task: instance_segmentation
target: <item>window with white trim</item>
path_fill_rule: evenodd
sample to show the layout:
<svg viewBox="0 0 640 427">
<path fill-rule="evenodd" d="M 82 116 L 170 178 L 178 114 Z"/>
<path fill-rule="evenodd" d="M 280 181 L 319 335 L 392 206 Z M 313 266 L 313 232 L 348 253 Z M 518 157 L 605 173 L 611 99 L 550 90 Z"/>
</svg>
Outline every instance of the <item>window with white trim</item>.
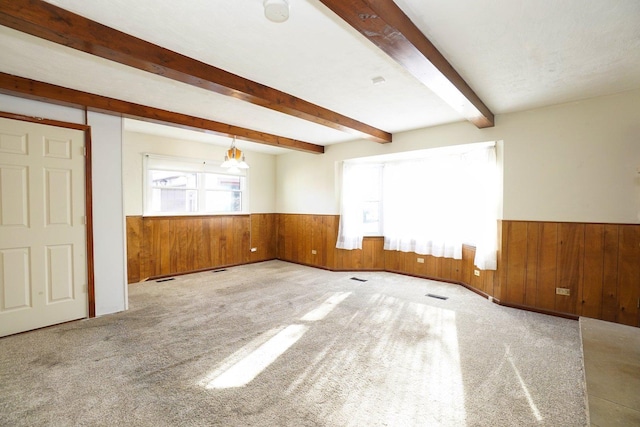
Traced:
<svg viewBox="0 0 640 427">
<path fill-rule="evenodd" d="M 248 212 L 247 175 L 246 170 L 232 169 L 223 169 L 217 163 L 194 159 L 177 158 L 152 154 L 144 154 L 144 163 L 145 215 L 186 215 Z"/>
</svg>

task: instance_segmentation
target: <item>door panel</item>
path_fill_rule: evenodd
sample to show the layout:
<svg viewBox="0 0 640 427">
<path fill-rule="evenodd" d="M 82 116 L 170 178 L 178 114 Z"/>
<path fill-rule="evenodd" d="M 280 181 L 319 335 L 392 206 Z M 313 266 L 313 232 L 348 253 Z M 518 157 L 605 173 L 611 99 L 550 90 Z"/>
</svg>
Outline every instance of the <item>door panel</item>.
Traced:
<svg viewBox="0 0 640 427">
<path fill-rule="evenodd" d="M 84 131 L 0 118 L 0 336 L 16 333 L 88 316 L 85 212 L 85 182 Z"/>
</svg>

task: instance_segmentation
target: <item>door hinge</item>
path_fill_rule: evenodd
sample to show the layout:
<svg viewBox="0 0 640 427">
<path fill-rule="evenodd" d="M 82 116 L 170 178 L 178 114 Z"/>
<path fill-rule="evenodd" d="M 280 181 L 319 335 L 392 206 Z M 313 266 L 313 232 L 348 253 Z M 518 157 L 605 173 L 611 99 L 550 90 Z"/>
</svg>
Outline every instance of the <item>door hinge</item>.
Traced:
<svg viewBox="0 0 640 427">
<path fill-rule="evenodd" d="M 83 148 L 83 156 L 85 156 L 86 158 L 87 154 L 87 149 L 85 145 Z"/>
<path fill-rule="evenodd" d="M 87 223 L 87 218 L 86 216 L 82 216 L 81 220 L 83 225 L 86 225 Z"/>
</svg>

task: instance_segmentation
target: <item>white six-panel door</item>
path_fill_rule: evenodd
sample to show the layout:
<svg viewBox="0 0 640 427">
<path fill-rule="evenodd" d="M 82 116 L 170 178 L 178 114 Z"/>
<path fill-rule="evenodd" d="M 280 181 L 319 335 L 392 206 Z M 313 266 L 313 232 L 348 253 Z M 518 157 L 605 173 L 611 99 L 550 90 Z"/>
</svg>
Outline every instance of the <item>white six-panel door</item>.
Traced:
<svg viewBox="0 0 640 427">
<path fill-rule="evenodd" d="M 85 214 L 85 174 L 84 131 L 0 118 L 0 336 L 7 335 L 86 317 L 88 313 Z"/>
</svg>

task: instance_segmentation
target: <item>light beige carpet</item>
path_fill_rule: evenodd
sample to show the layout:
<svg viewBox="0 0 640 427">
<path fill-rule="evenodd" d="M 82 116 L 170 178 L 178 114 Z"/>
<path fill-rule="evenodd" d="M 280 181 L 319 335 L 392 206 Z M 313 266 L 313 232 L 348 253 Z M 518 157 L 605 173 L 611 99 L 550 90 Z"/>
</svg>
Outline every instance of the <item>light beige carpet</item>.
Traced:
<svg viewBox="0 0 640 427">
<path fill-rule="evenodd" d="M 129 286 L 130 310 L 123 313 L 58 326 L 0 339 L 0 426 L 14 426 L 585 426 L 587 422 L 578 322 L 501 307 L 458 286 L 386 273 L 336 273 L 275 261 L 180 277 L 164 283 L 146 282 Z M 426 297 L 427 292 L 446 297 L 447 301 Z M 369 281 L 361 282 L 349 279 L 355 276 Z"/>
</svg>

